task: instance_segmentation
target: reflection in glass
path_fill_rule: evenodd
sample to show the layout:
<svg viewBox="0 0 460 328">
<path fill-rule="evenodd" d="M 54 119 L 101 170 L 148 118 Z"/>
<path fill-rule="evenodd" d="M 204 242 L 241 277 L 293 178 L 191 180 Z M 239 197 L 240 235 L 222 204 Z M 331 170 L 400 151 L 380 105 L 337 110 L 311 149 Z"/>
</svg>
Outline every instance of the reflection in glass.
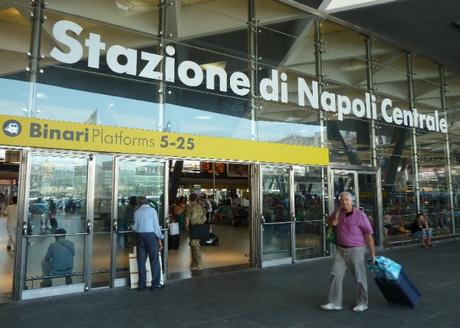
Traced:
<svg viewBox="0 0 460 328">
<path fill-rule="evenodd" d="M 277 222 L 290 221 L 290 215 L 289 211 L 290 207 L 289 190 L 289 170 L 285 167 L 281 167 L 264 165 L 262 168 L 262 185 L 263 213 L 264 219 L 266 223 Z"/>
<path fill-rule="evenodd" d="M 28 217 L 29 223 L 29 234 L 36 235 L 54 233 L 57 228 L 63 228 L 69 233 L 86 232 L 87 165 L 87 158 L 85 157 L 33 153 L 31 157 L 31 169 L 29 199 Z"/>
<path fill-rule="evenodd" d="M 30 17 L 31 8 L 22 4 L 16 3 L 10 1 L 6 3 L 3 0 L 0 10 L 0 114 L 14 115 L 19 116 L 30 116 L 30 110 L 29 95 L 31 91 L 31 86 L 29 82 L 30 76 L 25 69 L 29 66 L 27 54 L 30 48 L 31 27 L 32 21 Z"/>
<path fill-rule="evenodd" d="M 25 284 L 28 289 L 32 289 L 72 284 L 83 283 L 83 277 L 84 265 L 85 235 L 61 236 L 34 236 L 28 238 L 27 248 Z M 61 228 L 56 232 L 60 233 Z"/>
<path fill-rule="evenodd" d="M 112 187 L 113 159 L 113 155 L 97 155 L 95 158 L 96 163 L 94 209 L 94 218 L 92 258 L 92 287 L 109 285 L 110 273 L 111 234 L 112 202 Z"/>
<path fill-rule="evenodd" d="M 335 81 L 363 89 L 367 89 L 367 69 L 365 39 L 364 36 L 347 28 L 328 21 L 321 22 L 321 40 L 325 45 L 325 50 L 322 54 L 323 67 L 323 71 L 328 80 Z"/>
<path fill-rule="evenodd" d="M 258 60 L 261 64 L 275 68 L 275 69 L 284 68 L 303 74 L 315 75 L 315 57 L 314 36 L 316 17 L 312 15 L 304 15 L 300 19 L 299 17 L 271 24 L 267 24 L 259 27 L 257 37 L 257 48 Z M 275 48 L 273 44 L 277 45 Z"/>
<path fill-rule="evenodd" d="M 117 269 L 116 278 L 128 277 L 129 271 L 128 254 L 133 252 L 133 247 L 135 244 L 132 228 L 134 221 L 134 213 L 137 207 L 136 197 L 143 196 L 147 197 L 148 204 L 156 209 L 160 220 L 160 225 L 163 225 L 164 211 L 164 163 L 140 159 L 128 159 L 120 158 L 118 162 L 118 193 L 117 197 L 118 201 L 118 237 L 116 268 Z"/>
<path fill-rule="evenodd" d="M 274 101 L 258 100 L 256 105 L 260 108 L 257 113 L 257 120 L 258 140 L 272 142 L 321 147 L 321 128 L 319 124 L 319 110 L 312 108 L 306 96 L 306 106 L 298 106 L 297 83 L 299 77 L 306 81 L 307 85 L 311 85 L 313 79 L 307 76 L 300 76 L 291 71 L 280 70 L 277 78 L 271 68 L 265 67 L 259 72 L 261 81 L 277 79 L 280 80 L 279 76 L 286 75 L 287 79 L 287 95 L 286 104 L 281 103 L 281 97 L 277 94 L 279 101 Z M 267 88 L 268 93 L 273 92 L 271 88 Z"/>
<path fill-rule="evenodd" d="M 322 239 L 321 239 L 323 228 L 322 188 L 321 172 L 321 168 L 309 167 L 294 167 L 295 209 L 295 254 L 296 260 L 299 260 L 313 257 L 322 256 Z"/>
<path fill-rule="evenodd" d="M 333 197 L 334 205 L 334 209 L 340 207 L 339 197 L 341 192 L 348 192 L 352 195 L 353 203 L 356 206 L 356 199 L 355 180 L 355 176 L 353 172 L 349 172 L 333 171 Z"/>
<path fill-rule="evenodd" d="M 372 52 L 374 59 L 373 65 L 371 67 L 372 71 L 373 83 L 376 92 L 390 98 L 394 101 L 397 99 L 402 100 L 400 99 L 409 100 L 407 73 L 407 62 L 406 53 L 383 42 L 376 40 L 373 44 Z M 410 108 L 408 107 L 403 107 L 397 106 L 400 108 Z"/>
<path fill-rule="evenodd" d="M 348 118 L 341 121 L 338 120 L 334 117 L 327 120 L 327 135 L 329 143 L 330 161 L 333 163 L 349 163 L 353 165 L 366 166 L 371 164 L 370 139 L 370 125 L 369 121 Z"/>
<path fill-rule="evenodd" d="M 179 40 L 183 43 L 210 50 L 217 53 L 225 53 L 240 58 L 247 59 L 247 22 L 248 16 L 247 12 L 248 8 L 247 1 L 233 0 L 199 1 L 182 0 L 169 3 L 167 7 L 166 32 L 173 40 Z"/>
<path fill-rule="evenodd" d="M 67 20 L 79 25 L 83 29 L 77 38 L 79 43 L 83 46 L 83 52 L 79 62 L 72 64 L 63 64 L 52 57 L 50 53 L 58 44 L 52 34 L 52 28 L 43 29 L 41 41 L 42 50 L 46 56 L 41 62 L 43 73 L 39 75 L 35 102 L 36 106 L 33 113 L 35 117 L 94 124 L 100 124 L 157 130 L 162 122 L 158 121 L 160 116 L 158 104 L 158 81 L 152 78 L 140 77 L 144 67 L 144 62 L 139 59 L 130 63 L 126 56 L 119 56 L 120 65 L 127 61 L 126 66 L 133 67 L 133 72 L 117 73 L 113 71 L 113 64 L 109 65 L 106 57 L 109 47 L 116 45 L 129 48 L 140 56 L 141 51 L 153 54 L 159 53 L 159 40 L 153 35 L 144 32 L 152 32 L 150 27 L 153 23 L 148 16 L 157 14 L 157 10 L 151 10 L 146 7 L 141 10 L 143 18 L 136 21 L 133 16 L 140 13 L 129 7 L 124 8 L 131 13 L 130 17 L 125 17 L 122 13 L 123 19 L 116 19 L 117 13 L 111 9 L 95 12 L 91 15 L 97 16 L 104 12 L 104 17 L 97 21 L 89 21 L 78 16 L 70 16 L 51 10 L 46 10 L 47 22 L 51 26 L 62 20 Z M 93 1 L 84 1 L 81 8 L 75 8 L 76 2 L 66 1 L 53 6 L 65 12 L 76 13 L 82 9 L 99 8 L 100 4 Z M 91 59 L 89 50 L 85 45 L 90 33 L 99 35 L 104 48 L 99 51 L 99 57 Z M 113 24 L 123 22 L 135 29 L 115 28 Z M 110 16 L 115 16 L 108 25 L 104 23 Z M 145 33 L 133 32 L 139 29 Z"/>
<path fill-rule="evenodd" d="M 166 130 L 169 132 L 184 132 L 193 134 L 243 139 L 251 139 L 251 120 L 248 111 L 248 100 L 235 97 L 217 95 L 184 89 L 171 88 L 172 94 L 166 97 L 167 102 L 166 106 Z"/>
<path fill-rule="evenodd" d="M 374 232 L 375 243 L 380 244 L 378 230 L 379 232 L 378 217 L 377 205 L 378 203 L 377 198 L 376 175 L 368 173 L 358 173 L 358 180 L 359 202 L 359 207 L 367 216 L 370 222 Z"/>
<path fill-rule="evenodd" d="M 279 224 L 265 224 L 263 227 L 263 261 L 267 261 L 288 258 L 292 257 L 291 250 L 291 223 L 287 223 Z"/>
</svg>

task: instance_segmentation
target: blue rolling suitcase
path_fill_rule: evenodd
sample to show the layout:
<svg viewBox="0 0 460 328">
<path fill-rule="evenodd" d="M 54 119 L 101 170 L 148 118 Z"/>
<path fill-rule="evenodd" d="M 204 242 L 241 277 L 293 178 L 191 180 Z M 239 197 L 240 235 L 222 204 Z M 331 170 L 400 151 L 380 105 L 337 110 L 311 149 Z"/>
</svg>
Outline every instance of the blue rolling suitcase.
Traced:
<svg viewBox="0 0 460 328">
<path fill-rule="evenodd" d="M 375 277 L 376 282 L 383 295 L 388 302 L 406 306 L 415 307 L 421 298 L 421 294 L 415 286 L 409 279 L 406 275 L 402 269 L 397 280 L 389 279 L 382 277 Z"/>
</svg>

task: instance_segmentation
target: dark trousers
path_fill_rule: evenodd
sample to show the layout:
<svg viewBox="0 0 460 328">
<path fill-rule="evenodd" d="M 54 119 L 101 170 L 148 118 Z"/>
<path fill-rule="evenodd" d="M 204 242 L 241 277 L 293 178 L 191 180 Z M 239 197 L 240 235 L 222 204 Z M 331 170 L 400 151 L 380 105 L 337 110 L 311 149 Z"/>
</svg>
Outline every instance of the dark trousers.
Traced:
<svg viewBox="0 0 460 328">
<path fill-rule="evenodd" d="M 160 285 L 160 274 L 159 251 L 159 245 L 157 237 L 154 233 L 137 233 L 137 250 L 138 270 L 139 278 L 138 282 L 138 286 L 142 288 L 146 287 L 146 264 L 147 254 L 149 258 L 152 276 L 152 286 L 156 287 Z"/>
</svg>

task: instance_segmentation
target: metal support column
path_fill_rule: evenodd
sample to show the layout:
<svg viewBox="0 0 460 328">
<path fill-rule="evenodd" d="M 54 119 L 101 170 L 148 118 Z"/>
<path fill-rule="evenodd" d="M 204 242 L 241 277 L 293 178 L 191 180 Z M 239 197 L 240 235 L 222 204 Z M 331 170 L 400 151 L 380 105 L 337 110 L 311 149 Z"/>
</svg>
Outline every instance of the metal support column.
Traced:
<svg viewBox="0 0 460 328">
<path fill-rule="evenodd" d="M 451 220 L 452 224 L 452 233 L 455 234 L 456 232 L 455 216 L 454 212 L 455 208 L 454 200 L 453 183 L 451 170 L 451 166 L 450 145 L 449 130 L 445 135 L 445 141 L 446 163 L 447 179 L 448 187 L 449 203 Z M 445 71 L 444 66 L 440 65 L 439 66 L 440 83 L 441 105 L 444 116 L 448 122 L 448 114 L 447 104 L 446 97 L 446 90 Z"/>
<path fill-rule="evenodd" d="M 87 197 L 86 201 L 87 221 L 87 234 L 85 237 L 85 243 L 84 266 L 84 275 L 85 291 L 87 291 L 91 288 L 92 270 L 93 241 L 94 235 L 93 231 L 94 223 L 94 201 L 95 195 L 96 173 L 96 160 L 92 154 L 88 157 L 87 172 Z"/>
<path fill-rule="evenodd" d="M 318 82 L 318 103 L 320 103 L 320 96 L 324 88 L 324 84 L 322 72 L 322 54 L 324 50 L 324 46 L 321 40 L 321 22 L 322 18 L 317 17 L 315 21 L 315 32 L 314 36 L 315 56 L 315 71 Z M 323 255 L 328 255 L 327 247 L 325 238 L 326 232 L 326 224 L 328 216 L 328 210 L 326 202 L 327 196 L 330 193 L 328 189 L 328 169 L 324 167 L 321 170 L 322 191 L 321 200 L 323 212 L 322 237 L 322 245 Z M 319 124 L 321 133 L 320 138 L 322 148 L 328 148 L 326 124 L 326 118 L 321 108 L 318 113 Z"/>
<path fill-rule="evenodd" d="M 382 186 L 381 171 L 379 168 L 376 175 L 376 186 L 375 195 L 377 206 L 377 217 L 376 219 L 378 231 L 374 232 L 378 235 L 378 242 L 377 246 L 382 249 L 384 240 L 383 221 L 383 214 L 382 191 Z M 367 71 L 367 87 L 370 98 L 373 98 L 375 90 L 373 80 L 374 58 L 372 54 L 372 51 L 374 43 L 372 38 L 368 36 L 365 41 L 366 43 Z M 378 142 L 377 137 L 377 127 L 376 123 L 377 117 L 372 117 L 370 123 L 370 141 L 372 161 L 371 166 L 378 168 L 379 164 L 377 152 L 377 146 Z"/>
<path fill-rule="evenodd" d="M 158 116 L 157 131 L 165 131 L 165 101 L 166 103 L 165 94 L 166 90 L 165 71 L 165 62 L 163 59 L 160 64 L 160 69 L 162 73 L 162 77 L 159 83 L 157 100 L 158 106 Z M 159 49 L 160 54 L 164 59 L 166 56 L 166 48 L 167 44 L 166 29 L 166 14 L 168 4 L 166 0 L 161 0 L 158 6 L 159 10 L 159 40 L 160 44 Z"/>
<path fill-rule="evenodd" d="M 421 209 L 420 197 L 419 178 L 419 166 L 417 150 L 417 129 L 413 126 L 412 131 L 413 160 L 414 184 L 414 190 L 416 202 L 416 210 L 418 213 Z M 415 102 L 413 86 L 413 62 L 411 53 L 406 55 L 407 61 L 407 71 L 408 85 L 409 101 L 410 103 L 409 108 L 413 111 L 415 107 Z"/>
<path fill-rule="evenodd" d="M 42 14 L 47 4 L 45 0 L 31 0 L 31 6 L 34 10 L 31 14 L 31 20 L 33 21 L 31 38 L 30 51 L 28 52 L 29 64 L 26 69 L 30 75 L 30 86 L 28 98 L 28 115 L 31 117 L 35 117 L 37 112 L 35 107 L 36 93 L 36 84 L 38 80 L 38 74 L 43 73 L 43 69 L 40 69 L 39 65 L 40 61 L 44 56 L 40 54 L 41 44 L 41 26 L 46 18 L 47 17 Z"/>
<path fill-rule="evenodd" d="M 254 0 L 248 0 L 248 27 L 247 31 L 248 47 L 248 68 L 250 83 L 250 93 L 249 106 L 251 122 L 251 140 L 258 140 L 257 119 L 257 112 L 258 108 L 257 101 L 257 78 L 258 62 L 257 43 L 257 23 L 255 11 L 255 4 Z"/>
<path fill-rule="evenodd" d="M 262 254 L 263 248 L 262 231 L 263 227 L 262 204 L 261 197 L 262 199 L 261 176 L 261 166 L 257 164 L 252 164 L 250 167 L 251 195 L 251 201 L 250 206 L 251 206 L 250 237 L 250 263 L 253 268 L 262 268 Z"/>
<path fill-rule="evenodd" d="M 26 261 L 27 241 L 26 237 L 28 226 L 28 197 L 31 167 L 29 154 L 28 150 L 23 150 L 21 153 L 21 157 L 18 180 L 22 182 L 18 185 L 17 215 L 18 221 L 17 223 L 15 261 L 13 279 L 13 300 L 17 301 L 21 299 L 22 292 L 25 288 Z"/>
</svg>

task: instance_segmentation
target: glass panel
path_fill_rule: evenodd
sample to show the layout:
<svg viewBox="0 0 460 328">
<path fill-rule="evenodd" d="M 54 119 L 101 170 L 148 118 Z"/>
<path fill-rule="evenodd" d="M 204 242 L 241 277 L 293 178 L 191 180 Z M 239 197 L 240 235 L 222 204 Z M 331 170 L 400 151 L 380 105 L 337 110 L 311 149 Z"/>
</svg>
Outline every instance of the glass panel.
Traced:
<svg viewBox="0 0 460 328">
<path fill-rule="evenodd" d="M 315 28 L 316 17 L 311 15 L 303 15 L 302 17 L 270 24 L 263 25 L 258 27 L 257 42 L 257 61 L 266 66 L 272 67 L 276 69 L 283 68 L 305 74 L 314 75 L 316 71 L 315 62 L 314 32 Z M 273 48 L 273 44 L 278 45 Z"/>
<path fill-rule="evenodd" d="M 87 158 L 77 156 L 57 154 L 44 154 L 34 153 L 31 157 L 31 168 L 28 217 L 30 227 L 29 234 L 36 235 L 54 233 L 57 228 L 63 228 L 69 233 L 77 233 L 86 232 L 87 167 Z"/>
<path fill-rule="evenodd" d="M 411 238 L 408 228 L 415 217 L 416 211 L 416 202 L 414 190 L 414 183 L 415 179 L 413 169 L 413 159 L 410 157 L 399 156 L 393 155 L 394 156 L 382 157 L 379 162 L 381 167 L 382 181 L 382 199 L 384 218 L 384 234 L 386 243 L 396 240 L 402 240 Z"/>
<path fill-rule="evenodd" d="M 263 210 L 263 215 L 266 223 L 275 222 L 291 221 L 290 215 L 289 178 L 289 169 L 285 167 L 270 166 L 264 165 L 262 168 L 262 188 Z"/>
<path fill-rule="evenodd" d="M 84 271 L 84 267 L 85 235 L 60 235 L 58 236 L 35 236 L 27 238 L 26 261 L 26 268 L 25 285 L 27 289 L 33 289 L 72 284 L 83 283 Z"/>
<path fill-rule="evenodd" d="M 340 193 L 344 192 L 348 192 L 352 195 L 353 203 L 356 206 L 356 199 L 355 180 L 355 176 L 354 172 L 343 172 L 333 170 L 333 196 L 334 206 L 333 210 L 336 208 L 340 207 L 339 199 Z"/>
<path fill-rule="evenodd" d="M 248 66 L 246 62 L 232 57 L 219 55 L 193 47 L 174 44 L 179 57 L 186 57 L 200 65 L 197 72 L 202 72 L 202 76 L 197 78 L 197 86 L 193 88 L 178 80 L 174 83 L 169 83 L 166 95 L 165 115 L 166 131 L 191 133 L 195 134 L 243 139 L 251 139 L 251 112 L 248 100 L 249 86 L 238 89 L 248 91 L 239 95 L 230 82 L 234 74 L 243 74 L 247 76 L 246 72 Z"/>
<path fill-rule="evenodd" d="M 274 260 L 287 259 L 292 257 L 291 246 L 291 223 L 284 223 L 280 224 L 264 224 L 263 229 L 263 262 Z"/>
<path fill-rule="evenodd" d="M 291 35 L 299 35 L 302 28 L 298 29 L 294 28 L 286 29 L 286 25 L 283 25 L 283 22 L 289 22 L 296 21 L 297 18 L 303 18 L 307 15 L 305 12 L 291 6 L 283 4 L 276 0 L 255 0 L 255 12 L 257 20 L 261 25 L 266 26 L 275 31 L 283 32 L 284 34 Z"/>
<path fill-rule="evenodd" d="M 423 58 L 413 55 L 413 68 L 414 94 L 416 102 L 427 105 L 439 108 L 441 107 L 439 66 L 432 62 Z"/>
<path fill-rule="evenodd" d="M 451 162 L 451 168 L 452 184 L 454 208 L 454 214 L 456 230 L 460 229 L 460 123 L 459 125 L 460 119 L 460 70 L 450 67 L 446 67 L 445 76 L 446 86 L 445 91 L 447 110 L 447 117 L 449 124 L 449 146 Z"/>
<path fill-rule="evenodd" d="M 30 48 L 31 29 L 32 31 L 30 15 L 32 9 L 28 6 L 8 1 L 0 1 L 0 114 L 4 114 L 20 116 L 30 116 L 29 94 L 31 91 L 31 87 L 28 81 L 30 77 L 26 69 L 29 66 L 27 54 Z"/>
<path fill-rule="evenodd" d="M 158 35 L 159 17 L 159 11 L 154 2 L 159 1 L 140 0 L 134 1 L 117 1 L 114 3 L 106 1 L 80 0 L 76 2 L 72 0 L 61 0 L 57 1 L 52 1 L 47 4 L 45 8 L 75 16 L 85 17 L 94 21 L 103 22 L 115 26 L 130 30 L 153 35 Z"/>
<path fill-rule="evenodd" d="M 78 155 L 42 153 L 32 153 L 30 158 L 31 166 L 28 217 L 28 240 L 26 254 L 27 263 L 26 272 L 26 282 L 32 288 L 49 287 L 53 285 L 79 283 L 83 281 L 83 266 L 85 239 L 84 235 L 76 236 L 72 234 L 86 232 L 87 167 L 87 158 Z M 56 282 L 52 279 L 42 278 L 46 276 L 67 277 Z M 41 281 L 40 284 L 34 284 L 34 281 Z M 49 234 L 58 234 L 50 237 Z M 72 278 L 75 274 L 76 280 Z"/>
<path fill-rule="evenodd" d="M 203 0 L 198 1 L 192 0 L 180 0 L 168 3 L 166 22 L 167 26 L 166 33 L 170 39 L 194 46 L 212 50 L 213 52 L 224 53 L 240 58 L 247 58 L 247 15 L 248 5 L 246 0 L 213 0 L 215 1 Z"/>
<path fill-rule="evenodd" d="M 116 268 L 116 278 L 125 278 L 129 276 L 129 253 L 133 252 L 132 247 L 134 244 L 134 234 L 132 231 L 132 225 L 134 222 L 134 212 L 137 207 L 137 201 L 136 197 L 143 196 L 147 198 L 149 205 L 156 209 L 160 220 L 160 225 L 163 225 L 164 213 L 164 192 L 165 188 L 164 181 L 164 163 L 160 162 L 150 161 L 146 159 L 128 159 L 120 158 L 118 162 L 118 205 L 118 238 Z"/>
<path fill-rule="evenodd" d="M 376 175 L 374 174 L 358 173 L 358 181 L 359 203 L 360 209 L 364 211 L 368 218 L 371 223 L 374 233 L 375 244 L 379 244 L 380 243 L 378 235 L 379 228 L 378 221 L 378 206 L 377 208 L 378 200 L 377 201 Z"/>
<path fill-rule="evenodd" d="M 387 96 L 393 99 L 409 99 L 407 79 L 407 64 L 406 53 L 383 42 L 378 40 L 374 42 L 372 52 L 374 58 L 372 67 L 373 85 L 377 93 Z M 409 108 L 407 107 L 399 107 L 402 108 Z"/>
<path fill-rule="evenodd" d="M 365 89 L 367 88 L 367 67 L 365 41 L 364 36 L 337 24 L 327 21 L 321 22 L 321 40 L 324 44 L 325 50 L 322 54 L 323 68 L 323 72 L 328 80 L 339 82 Z"/>
<path fill-rule="evenodd" d="M 308 258 L 323 256 L 322 244 L 323 226 L 322 189 L 321 168 L 309 167 L 294 167 L 295 212 L 295 259 L 300 260 Z"/>
<path fill-rule="evenodd" d="M 93 1 L 86 0 L 81 3 L 68 1 L 58 2 L 53 7 L 76 15 L 82 10 L 94 17 L 101 18 L 97 21 L 89 20 L 48 9 L 46 11 L 46 27 L 42 31 L 41 47 L 46 58 L 40 62 L 44 72 L 39 77 L 33 115 L 37 117 L 94 124 L 99 124 L 156 130 L 159 123 L 158 88 L 154 70 L 146 72 L 146 57 L 150 58 L 159 52 L 159 42 L 154 33 L 158 25 L 157 10 L 153 5 L 143 1 L 136 1 L 136 4 L 122 6 L 121 2 L 117 2 L 122 8 Z M 70 28 L 81 31 L 78 36 L 73 36 L 72 56 L 60 49 L 68 47 L 53 30 L 65 33 Z M 126 24 L 119 27 L 113 24 Z M 110 24 L 102 23 L 110 20 Z M 71 22 L 64 25 L 64 21 Z"/>
<path fill-rule="evenodd" d="M 257 115 L 258 140 L 263 141 L 321 147 L 321 128 L 319 124 L 319 113 L 317 109 L 312 108 L 306 97 L 306 106 L 299 106 L 297 95 L 297 80 L 299 76 L 295 72 L 282 70 L 277 74 L 266 66 L 259 72 L 262 84 L 264 80 L 280 79 L 280 76 L 286 75 L 287 80 L 285 96 L 286 95 L 285 104 L 280 102 L 260 100 L 257 102 L 259 109 Z M 302 77 L 310 87 L 312 79 L 303 75 Z M 273 90 L 268 86 L 265 92 L 267 98 Z M 276 90 L 273 96 L 279 97 L 283 97 L 283 93 L 279 96 Z"/>
<path fill-rule="evenodd" d="M 111 254 L 111 236 L 112 226 L 111 222 L 112 214 L 112 186 L 113 164 L 113 155 L 98 155 L 95 157 L 96 165 L 96 174 L 94 208 L 94 227 L 92 236 L 93 240 L 92 269 L 92 279 L 91 281 L 92 287 L 105 286 L 109 285 L 110 280 Z"/>
<path fill-rule="evenodd" d="M 367 114 L 363 107 L 357 106 L 354 108 L 361 108 L 359 111 L 359 117 L 354 114 L 344 114 L 341 116 L 334 112 L 330 111 L 325 111 L 327 134 L 327 139 L 329 144 L 330 158 L 331 163 L 338 163 L 342 164 L 347 163 L 354 165 L 367 166 L 371 165 L 370 138 L 370 121 L 366 118 Z M 362 100 L 364 105 L 365 91 L 357 88 L 335 84 L 328 83 L 324 93 L 321 97 L 325 96 L 325 103 L 330 105 L 336 102 L 335 97 L 339 95 L 346 96 L 349 100 L 356 99 Z"/>
</svg>

